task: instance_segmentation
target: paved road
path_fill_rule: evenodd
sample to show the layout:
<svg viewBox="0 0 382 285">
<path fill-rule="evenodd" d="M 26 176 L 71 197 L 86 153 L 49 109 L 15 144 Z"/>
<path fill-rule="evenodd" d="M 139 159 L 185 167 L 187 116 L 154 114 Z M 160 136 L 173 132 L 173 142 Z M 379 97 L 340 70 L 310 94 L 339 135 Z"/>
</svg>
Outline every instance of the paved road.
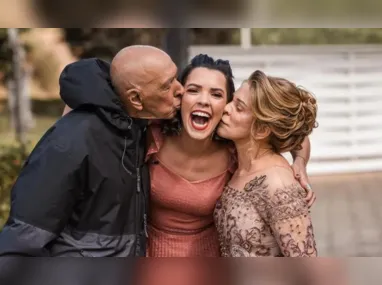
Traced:
<svg viewBox="0 0 382 285">
<path fill-rule="evenodd" d="M 382 172 L 375 173 L 344 175 L 340 176 L 312 177 L 311 182 L 313 188 L 317 196 L 317 201 L 312 209 L 312 216 L 317 244 L 320 256 L 327 257 L 382 257 Z"/>
</svg>

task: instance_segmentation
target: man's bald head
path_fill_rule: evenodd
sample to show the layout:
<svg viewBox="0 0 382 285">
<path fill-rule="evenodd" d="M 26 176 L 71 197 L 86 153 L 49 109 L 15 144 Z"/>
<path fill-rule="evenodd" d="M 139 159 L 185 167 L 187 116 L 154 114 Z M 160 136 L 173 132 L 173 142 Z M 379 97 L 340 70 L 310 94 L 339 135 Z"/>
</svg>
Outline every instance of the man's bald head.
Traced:
<svg viewBox="0 0 382 285">
<path fill-rule="evenodd" d="M 118 52 L 116 56 L 113 59 L 111 65 L 111 79 L 115 88 L 116 88 L 118 93 L 123 93 L 127 88 L 134 87 L 139 87 L 150 82 L 153 79 L 165 68 L 174 64 L 169 55 L 162 50 L 152 46 L 135 45 L 127 47 Z"/>
<path fill-rule="evenodd" d="M 131 112 L 137 112 L 150 113 L 143 115 L 155 118 L 171 117 L 174 110 L 174 105 L 180 105 L 180 99 L 174 99 L 174 97 L 179 97 L 183 91 L 181 86 L 176 79 L 177 71 L 177 67 L 167 53 L 153 46 L 143 46 L 137 45 L 127 47 L 121 50 L 112 60 L 110 74 L 113 85 L 126 108 Z"/>
</svg>

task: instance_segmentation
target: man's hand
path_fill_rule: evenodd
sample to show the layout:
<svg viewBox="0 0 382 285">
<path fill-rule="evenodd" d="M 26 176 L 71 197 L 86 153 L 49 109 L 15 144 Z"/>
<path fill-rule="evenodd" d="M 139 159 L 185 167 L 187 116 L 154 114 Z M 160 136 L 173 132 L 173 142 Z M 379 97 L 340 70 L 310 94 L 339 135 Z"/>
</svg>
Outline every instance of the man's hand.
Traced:
<svg viewBox="0 0 382 285">
<path fill-rule="evenodd" d="M 311 208 L 314 203 L 316 199 L 316 196 L 314 192 L 313 192 L 309 182 L 308 176 L 306 170 L 306 165 L 305 161 L 302 157 L 298 156 L 297 156 L 294 161 L 293 165 L 292 166 L 294 173 L 295 177 L 300 183 L 303 188 L 307 191 L 307 195 L 305 199 L 308 205 L 308 208 Z"/>
</svg>

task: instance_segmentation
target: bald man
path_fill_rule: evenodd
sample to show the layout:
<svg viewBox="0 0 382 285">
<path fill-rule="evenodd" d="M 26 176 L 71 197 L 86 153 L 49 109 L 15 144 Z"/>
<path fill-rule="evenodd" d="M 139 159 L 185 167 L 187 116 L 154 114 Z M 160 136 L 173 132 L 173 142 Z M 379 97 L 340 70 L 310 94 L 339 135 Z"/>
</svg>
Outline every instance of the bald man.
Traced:
<svg viewBox="0 0 382 285">
<path fill-rule="evenodd" d="M 69 65 L 63 71 L 59 79 L 61 96 L 70 111 L 46 132 L 29 157 L 12 190 L 12 200 L 9 220 L 0 234 L 0 256 L 112 257 L 145 256 L 147 205 L 150 185 L 148 168 L 145 163 L 145 131 L 150 119 L 168 119 L 173 117 L 179 107 L 183 88 L 176 78 L 177 68 L 169 56 L 161 50 L 148 46 L 131 46 L 120 51 L 110 64 L 98 59 L 82 60 Z"/>
</svg>

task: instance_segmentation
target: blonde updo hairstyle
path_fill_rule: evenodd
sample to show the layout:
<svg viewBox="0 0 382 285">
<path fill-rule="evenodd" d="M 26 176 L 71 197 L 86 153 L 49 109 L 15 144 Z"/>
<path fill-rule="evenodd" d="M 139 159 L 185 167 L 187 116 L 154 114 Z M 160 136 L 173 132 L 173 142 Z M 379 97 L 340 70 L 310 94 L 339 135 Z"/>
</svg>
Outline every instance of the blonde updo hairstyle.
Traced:
<svg viewBox="0 0 382 285">
<path fill-rule="evenodd" d="M 250 76 L 248 80 L 252 93 L 252 105 L 254 120 L 251 130 L 251 136 L 255 144 L 258 130 L 269 129 L 269 135 L 267 138 L 269 144 L 274 152 L 279 153 L 289 152 L 293 150 L 300 150 L 303 141 L 318 125 L 316 121 L 317 109 L 317 103 L 312 94 L 291 82 L 286 79 L 268 76 L 258 70 Z"/>
</svg>

